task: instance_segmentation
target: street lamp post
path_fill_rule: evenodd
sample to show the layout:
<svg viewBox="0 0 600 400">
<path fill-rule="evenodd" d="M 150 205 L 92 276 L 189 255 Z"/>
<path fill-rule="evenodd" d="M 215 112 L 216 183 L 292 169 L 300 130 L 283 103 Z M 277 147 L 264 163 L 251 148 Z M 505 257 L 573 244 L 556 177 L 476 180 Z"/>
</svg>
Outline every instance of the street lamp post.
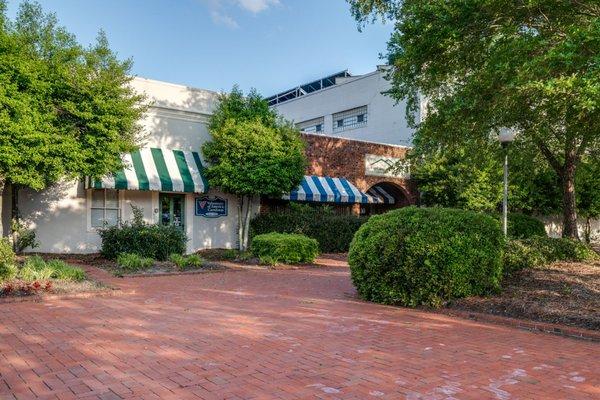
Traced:
<svg viewBox="0 0 600 400">
<path fill-rule="evenodd" d="M 515 135 L 514 131 L 506 128 L 500 129 L 499 137 L 498 137 L 504 152 L 504 178 L 503 201 L 503 232 L 506 238 L 507 237 L 508 213 L 508 147 L 510 143 L 514 140 Z"/>
</svg>

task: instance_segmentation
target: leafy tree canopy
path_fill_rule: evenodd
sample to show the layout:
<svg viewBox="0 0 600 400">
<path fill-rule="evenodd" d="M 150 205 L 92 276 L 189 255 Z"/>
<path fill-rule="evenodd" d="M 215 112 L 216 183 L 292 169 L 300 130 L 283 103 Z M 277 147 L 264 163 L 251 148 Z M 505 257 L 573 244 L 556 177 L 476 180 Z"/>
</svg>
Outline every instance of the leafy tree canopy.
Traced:
<svg viewBox="0 0 600 400">
<path fill-rule="evenodd" d="M 431 206 L 439 206 L 465 209 L 486 212 L 498 212 L 501 206 L 502 196 L 502 156 L 497 141 L 490 140 L 487 145 L 476 149 L 471 148 L 467 145 L 441 146 L 424 143 L 418 139 L 411 154 L 411 174 L 420 189 L 422 205 Z M 562 207 L 559 175 L 543 161 L 542 156 L 534 152 L 526 153 L 527 149 L 517 146 L 510 149 L 509 203 L 512 210 L 537 215 L 554 215 L 560 213 Z M 577 194 L 577 210 L 580 215 L 587 218 L 596 218 L 600 216 L 600 163 L 594 162 L 598 158 L 585 156 L 582 160 L 576 174 Z"/>
<path fill-rule="evenodd" d="M 519 131 L 517 141 L 540 154 L 561 180 L 564 218 L 563 235 L 577 238 L 575 177 L 577 168 L 584 157 L 591 157 L 590 149 L 597 148 L 600 140 L 600 6 L 596 0 L 533 0 L 529 1 L 483 0 L 349 0 L 353 14 L 361 24 L 383 17 L 395 21 L 395 29 L 388 44 L 388 58 L 391 65 L 392 97 L 408 100 L 409 112 L 418 135 L 442 144 L 467 141 L 484 143 L 503 127 Z M 421 121 L 416 121 L 422 98 L 428 99 Z"/>
<path fill-rule="evenodd" d="M 247 245 L 250 214 L 252 210 L 253 199 L 258 196 L 266 196 L 279 197 L 295 188 L 299 185 L 304 174 L 306 163 L 304 152 L 304 144 L 297 129 L 277 116 L 276 112 L 269 108 L 267 102 L 252 90 L 247 97 L 235 86 L 231 93 L 222 95 L 218 106 L 211 118 L 209 125 L 212 140 L 203 145 L 202 151 L 209 164 L 206 173 L 210 184 L 230 193 L 237 195 L 239 200 L 239 235 L 240 249 L 244 251 Z"/>
<path fill-rule="evenodd" d="M 0 183 L 10 183 L 39 190 L 63 177 L 72 177 L 85 175 L 100 176 L 117 169 L 121 166 L 120 153 L 133 150 L 138 129 L 137 123 L 144 109 L 141 105 L 142 97 L 136 94 L 128 85 L 132 78 L 130 74 L 131 60 L 120 61 L 110 49 L 105 34 L 101 31 L 95 44 L 86 48 L 77 43 L 75 37 L 59 26 L 55 14 L 45 14 L 37 3 L 23 2 L 15 21 L 8 20 L 5 13 L 6 3 L 0 0 Z"/>
</svg>

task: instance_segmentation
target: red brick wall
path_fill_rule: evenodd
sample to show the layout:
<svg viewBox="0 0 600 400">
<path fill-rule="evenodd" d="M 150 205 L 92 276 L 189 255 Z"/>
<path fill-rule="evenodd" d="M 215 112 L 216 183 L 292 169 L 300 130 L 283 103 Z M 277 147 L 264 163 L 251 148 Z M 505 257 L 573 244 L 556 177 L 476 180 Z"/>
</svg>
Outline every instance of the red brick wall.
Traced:
<svg viewBox="0 0 600 400">
<path fill-rule="evenodd" d="M 404 147 L 380 144 L 309 134 L 301 134 L 307 144 L 306 153 L 309 164 L 307 168 L 307 175 L 345 177 L 361 190 L 365 192 L 374 185 L 383 182 L 395 184 L 406 197 L 402 205 L 415 204 L 417 200 L 417 192 L 416 187 L 412 181 L 399 178 L 371 176 L 365 176 L 365 154 L 371 154 L 399 158 L 405 158 L 408 149 Z"/>
</svg>

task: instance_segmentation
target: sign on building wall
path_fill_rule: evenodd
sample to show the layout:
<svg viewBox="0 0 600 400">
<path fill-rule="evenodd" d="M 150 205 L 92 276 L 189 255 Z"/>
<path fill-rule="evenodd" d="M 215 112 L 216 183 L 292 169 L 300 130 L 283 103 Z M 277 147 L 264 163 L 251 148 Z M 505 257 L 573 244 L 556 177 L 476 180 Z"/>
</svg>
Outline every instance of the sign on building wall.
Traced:
<svg viewBox="0 0 600 400">
<path fill-rule="evenodd" d="M 201 216 L 207 218 L 216 218 L 226 216 L 228 215 L 228 200 L 218 197 L 211 198 L 207 196 L 202 196 L 195 199 L 195 216 Z"/>
<path fill-rule="evenodd" d="M 408 161 L 403 159 L 392 157 L 383 156 L 371 154 L 365 154 L 365 175 L 372 176 L 390 177 L 406 179 L 410 179 L 410 165 Z"/>
</svg>

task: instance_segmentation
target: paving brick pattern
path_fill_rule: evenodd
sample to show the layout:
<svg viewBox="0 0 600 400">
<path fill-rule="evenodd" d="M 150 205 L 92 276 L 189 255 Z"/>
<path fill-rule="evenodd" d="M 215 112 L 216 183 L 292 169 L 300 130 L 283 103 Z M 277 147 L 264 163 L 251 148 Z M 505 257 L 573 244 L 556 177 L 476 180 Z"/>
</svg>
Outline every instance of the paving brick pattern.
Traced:
<svg viewBox="0 0 600 400">
<path fill-rule="evenodd" d="M 0 399 L 454 399 L 600 399 L 600 344 L 465 320 L 431 313 L 357 302 L 345 265 L 333 265 L 313 269 L 266 271 L 255 270 L 219 272 L 200 275 L 124 279 L 117 282 L 132 293 L 117 297 L 45 301 L 41 303 L 16 303 L 0 305 Z"/>
</svg>

